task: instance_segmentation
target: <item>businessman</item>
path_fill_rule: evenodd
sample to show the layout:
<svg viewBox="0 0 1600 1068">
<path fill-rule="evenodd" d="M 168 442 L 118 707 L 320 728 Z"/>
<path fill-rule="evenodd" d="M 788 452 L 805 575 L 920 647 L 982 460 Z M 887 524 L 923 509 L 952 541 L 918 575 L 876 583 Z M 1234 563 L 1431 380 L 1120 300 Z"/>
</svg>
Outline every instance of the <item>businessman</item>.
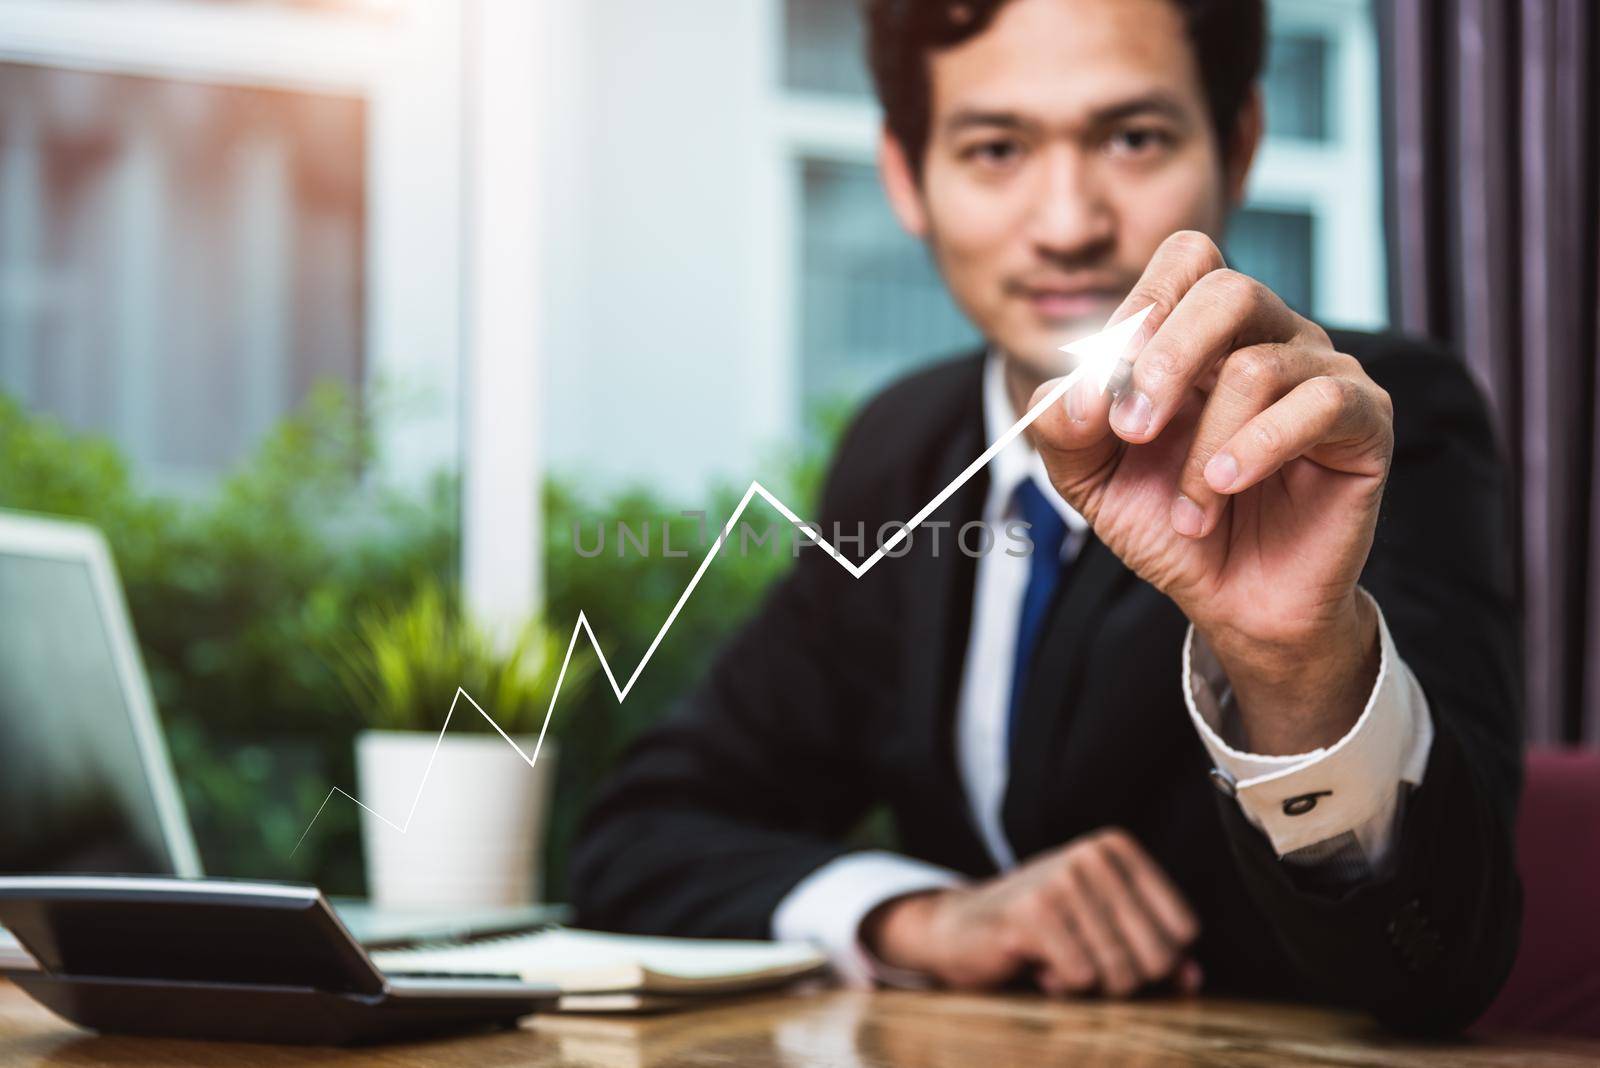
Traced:
<svg viewBox="0 0 1600 1068">
<path fill-rule="evenodd" d="M 1027 522 L 1032 553 L 965 554 L 918 531 L 906 552 L 855 580 L 820 550 L 807 550 L 674 714 L 638 742 L 587 819 L 575 860 L 575 895 L 582 922 L 636 932 L 812 939 L 852 979 L 986 988 L 1027 981 L 1056 994 L 1124 996 L 1148 987 L 1283 996 L 1361 1007 L 1406 1030 L 1460 1028 L 1490 1002 L 1514 958 L 1521 908 L 1510 833 L 1520 765 L 1518 675 L 1500 470 L 1482 399 L 1452 357 L 1412 340 L 1327 331 L 1292 311 L 1262 283 L 1228 269 L 1215 241 L 1240 196 L 1264 123 L 1257 81 L 1265 30 L 1261 0 L 873 0 L 867 6 L 870 62 L 885 116 L 879 166 L 897 218 L 926 244 L 954 298 L 989 341 L 985 351 L 913 374 L 868 403 L 840 444 L 821 504 L 822 530 L 880 531 L 915 514 L 1069 370 L 1060 344 L 1153 305 L 1131 348 L 1132 374 L 1112 396 L 1080 383 L 930 516 L 930 524 Z M 896 851 L 852 847 L 850 832 L 876 807 L 893 816 Z"/>
</svg>

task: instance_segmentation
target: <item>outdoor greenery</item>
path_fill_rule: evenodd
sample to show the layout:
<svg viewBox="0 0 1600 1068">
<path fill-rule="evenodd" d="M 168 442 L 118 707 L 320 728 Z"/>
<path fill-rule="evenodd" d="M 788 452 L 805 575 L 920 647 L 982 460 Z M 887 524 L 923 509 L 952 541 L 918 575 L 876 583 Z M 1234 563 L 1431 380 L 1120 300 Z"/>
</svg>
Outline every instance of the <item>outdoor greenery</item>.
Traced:
<svg viewBox="0 0 1600 1068">
<path fill-rule="evenodd" d="M 354 805 L 331 803 L 302 847 L 290 852 L 331 786 L 354 787 L 352 736 L 382 712 L 379 701 L 356 699 L 366 686 L 393 687 L 397 677 L 351 685 L 351 652 L 412 614 L 417 625 L 450 626 L 458 569 L 457 485 L 453 473 L 442 472 L 419 494 L 372 484 L 372 444 L 357 406 L 338 389 L 320 389 L 206 499 L 184 502 L 148 493 L 109 442 L 72 433 L 0 395 L 0 507 L 83 518 L 105 531 L 119 566 L 174 762 L 208 872 L 233 876 L 315 880 L 331 893 L 361 892 L 359 826 Z M 527 639 L 541 648 L 563 643 L 582 608 L 620 681 L 629 677 L 699 564 L 701 554 L 577 553 L 572 534 L 620 521 L 657 532 L 667 522 L 673 547 L 697 545 L 702 521 L 681 511 L 702 509 L 713 532 L 736 505 L 744 486 L 716 488 L 705 501 L 672 502 L 639 488 L 597 500 L 556 478 L 544 486 L 546 626 Z M 691 686 L 726 632 L 754 607 L 766 586 L 790 564 L 787 546 L 780 552 L 725 553 L 715 561 L 623 705 L 607 683 L 564 689 L 556 713 L 561 746 L 546 875 L 547 894 L 563 895 L 566 850 L 585 804 L 627 744 Z M 527 696 L 549 682 L 535 675 L 501 689 L 485 656 L 473 651 L 470 692 L 493 714 L 524 715 Z M 821 468 L 821 447 L 761 469 L 762 480 L 809 509 Z M 445 687 L 438 658 L 418 667 L 406 716 L 429 722 L 422 708 Z"/>
<path fill-rule="evenodd" d="M 495 723 L 508 734 L 538 734 L 548 709 L 552 726 L 560 728 L 550 704 L 559 677 L 564 696 L 582 696 L 596 663 L 589 648 L 577 647 L 569 661 L 566 657 L 566 636 L 546 627 L 540 618 L 528 619 L 507 649 L 501 649 L 494 637 L 464 613 L 457 592 L 430 578 L 421 583 L 409 602 L 396 606 L 370 606 L 357 611 L 349 637 L 334 644 L 334 671 L 369 728 L 436 732 L 443 728 L 460 689 L 494 715 Z M 491 732 L 494 726 L 464 704 L 450 722 L 451 731 Z"/>
</svg>

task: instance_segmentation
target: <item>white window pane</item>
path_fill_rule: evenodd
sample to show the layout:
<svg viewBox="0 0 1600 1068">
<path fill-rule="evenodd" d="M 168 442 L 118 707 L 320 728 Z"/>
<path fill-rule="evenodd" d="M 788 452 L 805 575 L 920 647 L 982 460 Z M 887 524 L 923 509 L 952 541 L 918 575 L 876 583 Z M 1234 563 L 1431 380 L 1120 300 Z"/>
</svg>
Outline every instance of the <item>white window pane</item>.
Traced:
<svg viewBox="0 0 1600 1068">
<path fill-rule="evenodd" d="M 938 356 L 977 346 L 979 337 L 955 307 L 920 242 L 901 231 L 888 208 L 874 170 L 862 164 L 809 160 L 801 161 L 801 224 L 802 244 L 801 342 L 804 391 L 808 402 L 860 398 L 895 375 Z"/>
<path fill-rule="evenodd" d="M 364 104 L 349 99 L 0 64 L 0 388 L 75 428 L 112 437 L 144 474 L 177 487 L 201 485 L 240 458 L 320 380 L 360 381 L 363 337 Z"/>
<path fill-rule="evenodd" d="M 1328 110 L 1331 97 L 1327 86 L 1331 70 L 1330 54 L 1333 44 L 1325 37 L 1304 31 L 1272 35 L 1264 79 L 1267 136 L 1326 142 L 1331 137 Z"/>
<path fill-rule="evenodd" d="M 785 87 L 796 90 L 865 96 L 872 92 L 864 57 L 864 27 L 857 0 L 784 0 L 785 28 L 783 66 Z"/>
</svg>

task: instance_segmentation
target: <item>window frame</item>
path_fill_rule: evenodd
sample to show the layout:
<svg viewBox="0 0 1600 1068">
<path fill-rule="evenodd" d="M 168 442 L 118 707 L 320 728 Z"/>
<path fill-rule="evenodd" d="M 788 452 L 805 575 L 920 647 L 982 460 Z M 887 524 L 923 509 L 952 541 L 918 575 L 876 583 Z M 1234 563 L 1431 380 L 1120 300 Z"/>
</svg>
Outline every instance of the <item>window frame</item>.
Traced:
<svg viewBox="0 0 1600 1068">
<path fill-rule="evenodd" d="M 1305 212 L 1313 219 L 1313 297 L 1317 319 L 1337 325 L 1370 329 L 1387 325 L 1386 272 L 1382 202 L 1382 163 L 1376 30 L 1368 0 L 1271 0 L 1271 24 L 1275 33 L 1285 31 L 1315 34 L 1328 41 L 1327 95 L 1335 104 L 1326 141 L 1271 136 L 1264 139 L 1246 188 L 1246 207 Z"/>
<path fill-rule="evenodd" d="M 538 448 L 537 244 L 517 245 L 511 239 L 534 239 L 539 225 L 537 142 L 546 94 L 527 98 L 534 121 L 521 121 L 498 104 L 538 84 L 538 37 L 552 15 L 524 0 L 353 0 L 339 8 L 174 0 L 0 0 L 0 62 L 315 94 L 355 96 L 367 107 L 363 391 L 374 404 L 377 462 L 369 477 L 385 485 L 419 488 L 435 471 L 459 465 L 462 476 L 462 560 L 467 602 L 494 626 L 525 618 L 537 607 L 540 591 Z"/>
</svg>

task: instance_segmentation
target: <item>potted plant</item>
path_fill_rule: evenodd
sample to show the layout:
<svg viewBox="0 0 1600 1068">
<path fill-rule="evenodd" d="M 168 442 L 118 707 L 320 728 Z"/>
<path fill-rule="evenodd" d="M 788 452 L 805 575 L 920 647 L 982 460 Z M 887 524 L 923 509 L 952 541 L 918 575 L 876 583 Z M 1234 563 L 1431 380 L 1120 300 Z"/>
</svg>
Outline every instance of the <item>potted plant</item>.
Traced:
<svg viewBox="0 0 1600 1068">
<path fill-rule="evenodd" d="M 332 666 L 368 724 L 356 739 L 356 759 L 369 897 L 383 907 L 428 909 L 528 904 L 537 899 L 538 871 L 554 777 L 556 713 L 572 704 L 591 677 L 594 664 L 588 649 L 574 650 L 553 712 L 550 704 L 566 650 L 565 639 L 533 618 L 508 642 L 499 642 L 468 618 L 457 600 L 431 581 L 422 585 L 407 604 L 360 612 L 349 636 L 337 644 Z M 553 722 L 539 745 L 547 711 Z"/>
</svg>

